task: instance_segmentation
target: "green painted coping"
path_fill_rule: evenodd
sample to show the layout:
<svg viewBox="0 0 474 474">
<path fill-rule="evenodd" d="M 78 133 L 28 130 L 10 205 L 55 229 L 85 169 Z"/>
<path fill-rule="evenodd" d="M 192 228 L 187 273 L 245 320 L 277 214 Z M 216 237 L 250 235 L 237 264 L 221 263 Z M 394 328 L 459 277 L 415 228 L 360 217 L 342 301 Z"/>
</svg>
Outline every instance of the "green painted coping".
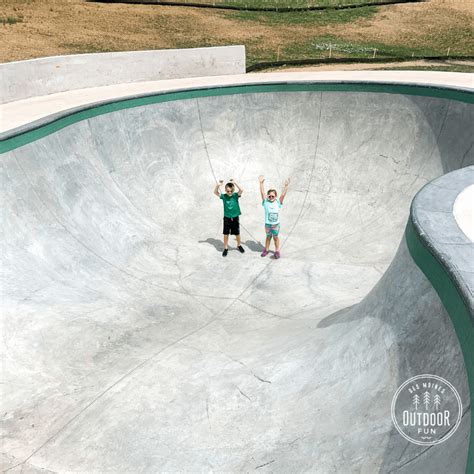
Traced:
<svg viewBox="0 0 474 474">
<path fill-rule="evenodd" d="M 470 393 L 471 413 L 471 431 L 467 464 L 466 469 L 466 474 L 472 474 L 474 470 L 474 349 L 474 325 L 469 311 L 457 287 L 440 261 L 431 252 L 416 229 L 410 216 L 405 231 L 405 237 L 409 251 L 416 264 L 420 268 L 437 292 L 451 319 L 463 352 L 465 366 L 467 373 Z"/>
<path fill-rule="evenodd" d="M 77 122 L 101 115 L 125 109 L 178 100 L 184 100 L 205 97 L 255 93 L 294 92 L 352 92 L 385 93 L 433 97 L 459 101 L 467 103 L 474 103 L 474 93 L 467 91 L 426 86 L 367 83 L 278 83 L 276 84 L 269 84 L 230 86 L 189 90 L 177 92 L 162 93 L 108 102 L 101 105 L 86 106 L 81 110 L 65 114 L 59 118 L 49 121 L 46 117 L 43 123 L 31 129 L 19 133 L 0 141 L 0 154 L 7 152 L 35 141 Z"/>
</svg>

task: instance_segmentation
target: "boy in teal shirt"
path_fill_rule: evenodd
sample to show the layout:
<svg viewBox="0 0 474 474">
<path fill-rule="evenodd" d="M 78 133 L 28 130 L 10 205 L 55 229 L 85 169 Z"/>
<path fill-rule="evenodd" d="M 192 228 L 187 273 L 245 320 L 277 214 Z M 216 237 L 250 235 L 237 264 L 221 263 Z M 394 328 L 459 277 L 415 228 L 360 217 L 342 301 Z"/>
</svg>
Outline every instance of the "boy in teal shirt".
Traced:
<svg viewBox="0 0 474 474">
<path fill-rule="evenodd" d="M 223 200 L 224 209 L 223 228 L 224 251 L 221 256 L 226 257 L 228 253 L 228 248 L 229 234 L 236 236 L 238 250 L 242 253 L 244 253 L 244 249 L 241 244 L 240 233 L 240 226 L 239 217 L 241 212 L 238 200 L 241 196 L 243 192 L 243 188 L 236 183 L 232 178 L 225 186 L 225 193 L 220 193 L 219 187 L 223 184 L 222 179 L 217 183 L 214 190 L 214 194 Z M 234 192 L 236 186 L 239 192 Z"/>
</svg>

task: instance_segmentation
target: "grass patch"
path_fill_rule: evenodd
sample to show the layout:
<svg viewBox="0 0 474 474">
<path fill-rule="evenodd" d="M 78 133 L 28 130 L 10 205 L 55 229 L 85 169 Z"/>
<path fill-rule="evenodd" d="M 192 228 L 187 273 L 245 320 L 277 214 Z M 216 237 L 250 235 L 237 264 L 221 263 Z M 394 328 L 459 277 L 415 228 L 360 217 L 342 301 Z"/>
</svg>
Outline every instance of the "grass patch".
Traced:
<svg viewBox="0 0 474 474">
<path fill-rule="evenodd" d="M 248 66 L 261 62 L 281 60 L 313 59 L 334 58 L 351 58 L 364 60 L 373 58 L 375 49 L 375 57 L 398 58 L 403 58 L 433 56 L 440 56 L 445 54 L 445 51 L 433 48 L 423 47 L 409 47 L 401 45 L 386 44 L 377 42 L 351 42 L 343 40 L 331 35 L 317 37 L 305 42 L 292 42 L 281 47 L 279 52 L 266 50 L 262 45 L 258 43 L 247 45 L 247 62 Z"/>
<path fill-rule="evenodd" d="M 289 12 L 285 13 L 267 12 L 238 11 L 231 14 L 230 18 L 242 21 L 250 21 L 262 25 L 272 26 L 297 24 L 306 25 L 321 25 L 343 23 L 349 23 L 361 19 L 368 19 L 374 16 L 378 12 L 378 7 L 362 7 L 357 9 L 339 10 L 328 10 L 301 12 Z"/>
<path fill-rule="evenodd" d="M 5 17 L 2 17 L 1 20 L 2 24 L 5 25 L 14 25 L 14 24 L 23 22 L 23 17 L 21 16 L 9 16 Z"/>
<path fill-rule="evenodd" d="M 316 58 L 338 57 L 357 58 L 365 59 L 374 57 L 374 49 L 376 57 L 399 57 L 436 56 L 442 54 L 439 50 L 431 48 L 415 47 L 380 43 L 376 42 L 351 42 L 342 40 L 330 35 L 313 38 L 305 43 L 292 43 L 285 47 L 283 55 L 285 59 L 293 59 Z"/>
</svg>

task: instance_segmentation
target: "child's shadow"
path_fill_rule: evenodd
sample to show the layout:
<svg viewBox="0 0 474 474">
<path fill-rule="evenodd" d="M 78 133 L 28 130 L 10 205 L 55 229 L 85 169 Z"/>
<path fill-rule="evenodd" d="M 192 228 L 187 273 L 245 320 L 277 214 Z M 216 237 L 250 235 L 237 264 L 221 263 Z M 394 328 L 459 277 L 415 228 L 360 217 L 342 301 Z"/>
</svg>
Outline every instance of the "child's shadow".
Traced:
<svg viewBox="0 0 474 474">
<path fill-rule="evenodd" d="M 197 241 L 200 243 L 207 243 L 213 246 L 214 246 L 217 251 L 222 252 L 224 248 L 223 242 L 220 240 L 212 238 L 207 238 L 209 239 Z"/>
<path fill-rule="evenodd" d="M 262 253 L 265 247 L 259 242 L 257 242 L 250 240 L 246 240 L 248 241 L 242 242 L 243 246 L 248 248 L 250 251 L 255 252 Z M 217 239 L 211 238 L 205 239 L 207 240 L 197 241 L 200 243 L 207 243 L 213 246 L 217 251 L 222 252 L 224 248 L 222 241 Z"/>
<path fill-rule="evenodd" d="M 249 248 L 252 252 L 256 252 L 260 253 L 264 251 L 265 249 L 265 247 L 259 242 L 254 241 L 250 240 L 246 240 L 248 241 L 243 242 L 243 245 Z"/>
</svg>

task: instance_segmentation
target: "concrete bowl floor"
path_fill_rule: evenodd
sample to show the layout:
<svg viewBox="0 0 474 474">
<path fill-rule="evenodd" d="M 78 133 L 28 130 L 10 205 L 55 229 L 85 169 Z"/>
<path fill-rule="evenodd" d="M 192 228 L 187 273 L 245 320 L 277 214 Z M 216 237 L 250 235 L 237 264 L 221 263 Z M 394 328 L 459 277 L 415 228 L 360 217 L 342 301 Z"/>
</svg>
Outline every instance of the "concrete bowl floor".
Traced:
<svg viewBox="0 0 474 474">
<path fill-rule="evenodd" d="M 473 163 L 472 137 L 466 124 L 473 121 L 472 107 L 455 100 L 383 93 L 343 92 L 271 92 L 195 98 L 127 109 L 84 120 L 3 155 L 1 162 L 3 211 L 3 374 L 4 468 L 26 472 L 145 472 L 171 471 L 350 472 L 464 472 L 469 434 L 468 391 L 462 355 L 450 321 L 436 293 L 410 257 L 402 238 L 413 196 L 424 184 L 444 173 Z M 461 427 L 449 441 L 429 449 L 408 443 L 392 428 L 390 401 L 400 383 L 417 373 L 434 373 L 447 378 L 458 388 L 467 406 Z M 222 203 L 212 192 L 216 180 L 234 178 L 243 186 L 241 226 L 245 255 L 233 249 L 222 258 Z M 265 235 L 257 176 L 279 192 L 286 177 L 292 181 L 281 215 L 282 259 L 260 258 Z"/>
</svg>

